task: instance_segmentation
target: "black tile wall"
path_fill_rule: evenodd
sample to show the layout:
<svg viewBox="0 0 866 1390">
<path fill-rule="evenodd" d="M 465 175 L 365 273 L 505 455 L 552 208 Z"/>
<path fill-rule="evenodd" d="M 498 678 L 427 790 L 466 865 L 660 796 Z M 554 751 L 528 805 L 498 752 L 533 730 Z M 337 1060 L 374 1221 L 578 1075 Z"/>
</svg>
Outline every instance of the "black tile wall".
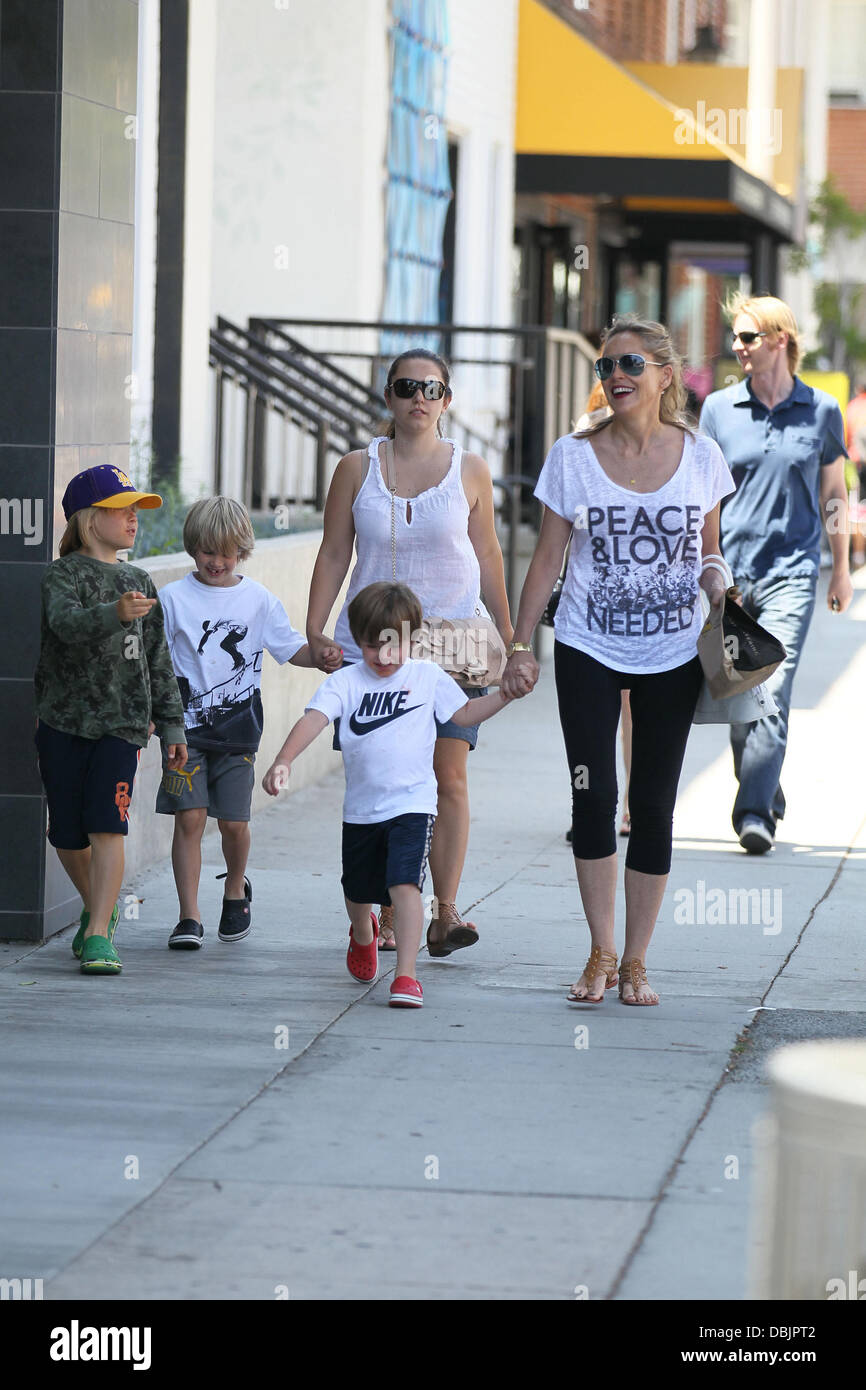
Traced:
<svg viewBox="0 0 866 1390">
<path fill-rule="evenodd" d="M 0 206 L 11 209 L 41 208 L 52 209 L 56 202 L 57 171 L 55 155 L 57 94 L 41 94 L 0 91 Z"/>
<path fill-rule="evenodd" d="M 41 582 L 45 566 L 36 563 L 0 562 L 0 592 L 3 608 L 3 641 L 0 645 L 0 682 L 5 678 L 32 679 L 39 656 L 41 609 Z M 21 737 L 28 736 L 25 729 Z"/>
<path fill-rule="evenodd" d="M 0 796 L 0 881 L 3 885 L 3 904 L 0 913 L 0 935 L 10 934 L 7 914 L 40 911 L 44 900 L 45 820 L 44 802 L 41 796 L 6 796 Z"/>
<path fill-rule="evenodd" d="M 57 91 L 59 83 L 58 38 L 59 0 L 2 0 L 0 7 L 0 89 L 22 91 Z"/>
<path fill-rule="evenodd" d="M 36 940 L 65 926 L 78 914 L 77 897 L 45 839 L 45 805 L 35 757 L 33 676 L 40 648 L 41 580 L 65 523 L 59 501 L 73 473 L 108 458 L 128 464 L 133 295 L 135 139 L 127 138 L 136 106 L 138 4 L 127 0 L 0 0 L 0 492 L 0 610 L 3 616 L 0 677 L 0 937 Z"/>
<path fill-rule="evenodd" d="M 0 381 L 3 393 L 0 415 L 0 444 L 50 444 L 53 432 L 51 390 L 52 378 L 53 333 L 49 328 L 0 328 Z"/>
<path fill-rule="evenodd" d="M 8 211 L 0 211 L 0 327 L 48 326 L 52 323 L 53 294 L 55 213 L 48 211 Z"/>
<path fill-rule="evenodd" d="M 0 680 L 0 797 L 42 796 L 42 786 L 38 770 L 36 751 L 32 736 L 35 725 L 34 693 L 32 683 L 26 680 Z"/>
</svg>

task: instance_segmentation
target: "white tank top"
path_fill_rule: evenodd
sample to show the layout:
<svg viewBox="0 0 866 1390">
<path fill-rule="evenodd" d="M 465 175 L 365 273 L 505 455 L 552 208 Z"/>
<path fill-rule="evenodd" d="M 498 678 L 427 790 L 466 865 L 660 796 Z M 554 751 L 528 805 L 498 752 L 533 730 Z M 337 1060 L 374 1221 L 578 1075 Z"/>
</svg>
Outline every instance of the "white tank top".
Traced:
<svg viewBox="0 0 866 1390">
<path fill-rule="evenodd" d="M 409 500 L 412 520 L 407 520 L 407 498 L 394 497 L 396 528 L 396 575 L 398 582 L 408 585 L 418 595 L 424 615 L 457 618 L 489 615 L 480 598 L 480 567 L 468 533 L 470 509 L 462 484 L 461 471 L 463 450 L 454 440 L 445 439 L 452 447 L 452 463 L 443 481 Z M 361 660 L 361 652 L 351 635 L 347 615 L 348 604 L 361 589 L 374 582 L 392 580 L 391 499 L 379 463 L 379 446 L 385 439 L 384 435 L 373 439 L 368 447 L 368 466 L 364 481 L 352 506 L 356 535 L 356 563 L 351 576 L 346 600 L 335 627 L 335 639 L 349 662 Z"/>
</svg>

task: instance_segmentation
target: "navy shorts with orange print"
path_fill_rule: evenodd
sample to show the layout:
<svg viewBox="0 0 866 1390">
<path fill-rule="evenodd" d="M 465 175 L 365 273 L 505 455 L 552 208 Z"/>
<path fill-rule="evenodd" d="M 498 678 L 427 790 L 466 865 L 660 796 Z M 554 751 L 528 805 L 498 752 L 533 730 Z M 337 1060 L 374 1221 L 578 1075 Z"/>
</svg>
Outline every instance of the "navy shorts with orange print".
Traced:
<svg viewBox="0 0 866 1390">
<path fill-rule="evenodd" d="M 98 833 L 127 834 L 133 787 L 141 750 L 129 741 L 110 735 L 94 740 L 56 730 L 40 721 L 35 736 L 40 775 L 45 788 L 49 815 L 48 840 L 57 849 L 82 850 L 89 846 L 89 835 Z"/>
</svg>

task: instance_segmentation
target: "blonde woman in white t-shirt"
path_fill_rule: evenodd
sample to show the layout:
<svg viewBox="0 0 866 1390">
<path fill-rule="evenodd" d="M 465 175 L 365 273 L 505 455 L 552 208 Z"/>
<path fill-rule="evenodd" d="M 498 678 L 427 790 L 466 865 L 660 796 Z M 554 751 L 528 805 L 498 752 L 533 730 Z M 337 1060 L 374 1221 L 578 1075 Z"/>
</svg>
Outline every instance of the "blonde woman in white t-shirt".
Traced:
<svg viewBox="0 0 866 1390">
<path fill-rule="evenodd" d="M 486 461 L 442 436 L 441 422 L 452 401 L 449 367 L 441 357 L 425 349 L 412 349 L 397 357 L 389 368 L 384 394 L 393 417 L 389 435 L 373 439 L 367 449 L 354 451 L 341 458 L 330 485 L 324 513 L 324 535 L 312 576 L 307 619 L 307 635 L 314 663 L 324 670 L 362 659 L 347 622 L 348 603 L 368 584 L 392 579 L 392 499 L 387 487 L 386 442 L 392 439 L 396 480 L 395 510 L 397 579 L 418 594 L 425 616 L 456 618 L 491 616 L 506 643 L 513 638 L 502 556 L 495 529 L 492 481 Z M 444 956 L 478 941 L 477 926 L 461 918 L 456 902 L 468 844 L 469 812 L 466 757 L 477 741 L 477 726 L 459 727 L 450 722 L 438 726 L 434 763 L 438 789 L 438 813 L 429 860 L 437 907 L 426 938 L 430 955 Z M 324 630 L 352 560 L 354 547 L 357 557 L 333 639 Z M 391 910 L 383 909 L 380 949 L 394 949 Z M 472 690 L 468 699 L 486 693 Z"/>
<path fill-rule="evenodd" d="M 714 605 L 724 598 L 725 582 L 710 556 L 719 554 L 719 504 L 735 487 L 718 445 L 693 431 L 685 417 L 681 362 L 663 325 L 631 315 L 618 316 L 604 336 L 596 370 L 612 414 L 587 431 L 555 441 L 535 489 L 545 508 L 539 541 L 523 588 L 512 653 L 503 678 L 503 690 L 516 692 L 539 675 L 529 644 L 571 540 L 568 566 L 556 614 L 555 665 L 559 706 L 573 790 L 572 844 L 580 893 L 591 935 L 590 957 L 567 999 L 574 1004 L 598 1003 L 617 982 L 623 1004 L 657 1005 L 644 965 L 670 870 L 673 812 L 683 757 L 702 678 L 695 642 L 700 629 L 699 584 Z M 615 943 L 616 845 L 616 733 L 623 689 L 629 689 L 633 726 L 629 805 L 631 824 L 625 871 L 626 918 L 624 955 L 618 968 Z"/>
</svg>

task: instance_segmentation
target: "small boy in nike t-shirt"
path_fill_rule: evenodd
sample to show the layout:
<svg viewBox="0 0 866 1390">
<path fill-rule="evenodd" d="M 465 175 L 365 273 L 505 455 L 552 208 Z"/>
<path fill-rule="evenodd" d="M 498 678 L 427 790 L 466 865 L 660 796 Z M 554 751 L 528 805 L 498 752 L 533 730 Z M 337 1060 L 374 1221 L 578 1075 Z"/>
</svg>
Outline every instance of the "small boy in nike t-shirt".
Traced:
<svg viewBox="0 0 866 1390">
<path fill-rule="evenodd" d="M 350 974 L 363 984 L 376 980 L 378 923 L 372 911 L 372 903 L 393 904 L 397 954 L 396 977 L 390 989 L 390 1005 L 421 1008 L 424 994 L 416 976 L 416 960 L 423 932 L 423 886 L 437 804 L 437 787 L 433 764 L 437 719 L 462 725 L 479 724 L 502 709 L 509 700 L 500 691 L 468 701 L 464 690 L 434 662 L 409 658 L 409 634 L 419 632 L 423 618 L 420 602 L 408 586 L 383 581 L 361 589 L 347 609 L 351 632 L 362 652 L 363 662 L 345 666 L 326 678 L 291 731 L 263 781 L 263 788 L 273 796 L 286 786 L 293 761 L 335 718 L 340 718 L 340 739 L 346 778 L 342 843 L 342 882 L 350 923 L 347 963 Z"/>
</svg>

